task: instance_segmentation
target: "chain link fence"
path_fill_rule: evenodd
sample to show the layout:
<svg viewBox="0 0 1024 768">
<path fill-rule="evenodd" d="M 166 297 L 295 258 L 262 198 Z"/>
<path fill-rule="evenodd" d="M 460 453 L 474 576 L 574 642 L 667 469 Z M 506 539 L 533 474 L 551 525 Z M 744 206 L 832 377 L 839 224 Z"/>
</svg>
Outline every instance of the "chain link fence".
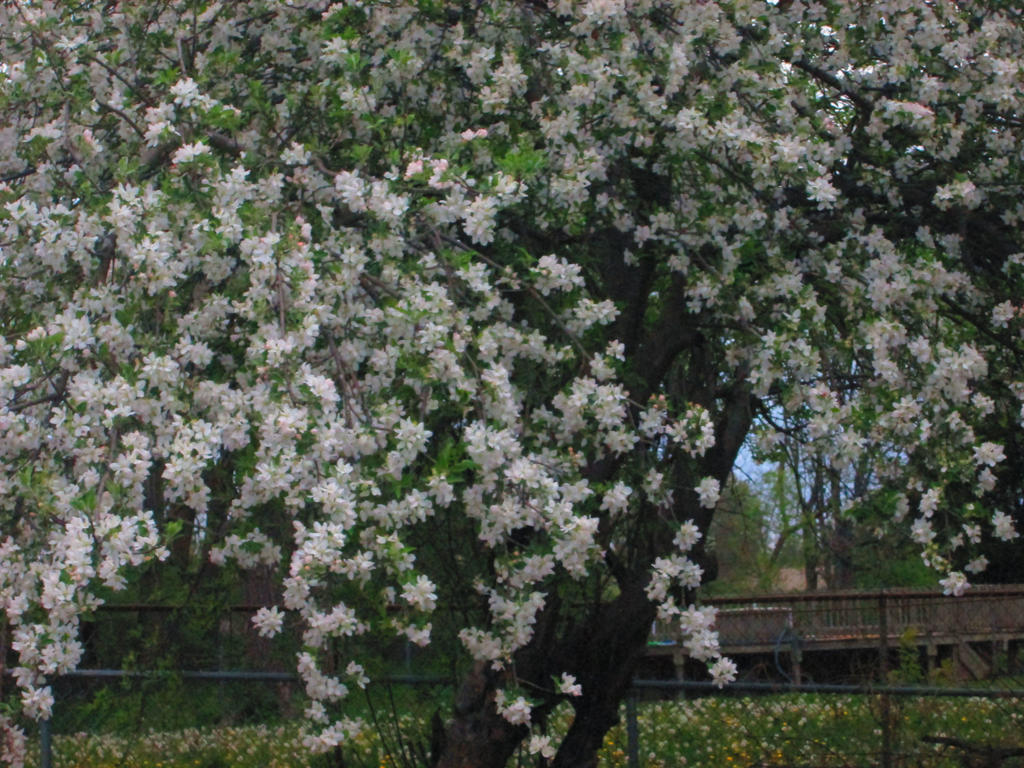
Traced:
<svg viewBox="0 0 1024 768">
<path fill-rule="evenodd" d="M 701 765 L 822 767 L 871 766 L 965 766 L 991 768 L 1024 765 L 1024 586 L 976 586 L 958 598 L 934 590 L 902 589 L 718 598 L 705 602 L 718 609 L 716 624 L 724 653 L 738 662 L 738 682 L 719 692 L 704 680 L 703 666 L 688 658 L 678 637 L 656 625 L 651 653 L 643 671 L 656 671 L 658 679 L 638 680 L 630 707 L 640 713 L 634 738 L 627 732 L 629 766 L 658 765 L 672 757 Z M 663 728 L 675 729 L 678 743 L 691 742 L 693 748 L 675 752 L 664 744 Z M 702 723 L 696 731 L 688 730 L 687 723 Z"/>
<path fill-rule="evenodd" d="M 693 766 L 839 768 L 878 766 L 885 768 L 1013 768 L 1024 763 L 1024 587 L 973 587 L 971 593 L 955 599 L 929 591 L 901 590 L 714 599 L 723 649 L 738 662 L 739 681 L 721 690 L 708 683 L 703 665 L 687 657 L 682 643 L 658 626 L 618 726 L 609 733 L 599 761 L 602 768 Z M 350 697 L 356 714 L 374 727 L 333 755 L 314 757 L 302 741 L 303 695 L 293 671 L 295 649 L 257 636 L 249 620 L 256 606 L 209 609 L 136 605 L 100 610 L 85 629 L 85 668 L 52 682 L 56 701 L 52 721 L 33 735 L 33 764 L 46 768 L 218 768 L 250 766 L 421 766 L 429 764 L 431 734 L 446 715 L 452 696 L 454 674 L 441 674 L 404 642 L 378 648 L 377 682 Z M 566 727 L 568 708 L 551 719 L 552 730 Z M 539 765 L 524 749 L 518 765 Z"/>
<path fill-rule="evenodd" d="M 722 693 L 699 681 L 637 681 L 622 724 L 609 738 L 607 766 L 662 768 L 669 766 L 729 766 L 739 768 L 877 768 L 1012 768 L 1024 765 L 1024 689 L 992 688 L 982 689 L 912 686 L 801 685 L 784 687 L 767 683 L 737 683 Z"/>
</svg>

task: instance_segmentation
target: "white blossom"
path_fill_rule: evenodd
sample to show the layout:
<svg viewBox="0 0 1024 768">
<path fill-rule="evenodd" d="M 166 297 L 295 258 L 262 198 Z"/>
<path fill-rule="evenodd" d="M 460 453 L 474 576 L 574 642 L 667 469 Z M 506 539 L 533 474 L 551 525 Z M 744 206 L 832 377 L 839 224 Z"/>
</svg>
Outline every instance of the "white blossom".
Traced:
<svg viewBox="0 0 1024 768">
<path fill-rule="evenodd" d="M 435 608 L 437 596 L 435 586 L 426 576 L 420 575 L 415 582 L 411 582 L 405 585 L 402 596 L 409 604 L 420 610 L 427 611 L 431 611 Z"/>
<path fill-rule="evenodd" d="M 943 594 L 947 595 L 960 596 L 968 589 L 970 585 L 963 573 L 958 571 L 952 571 L 939 582 L 943 589 Z"/>
<path fill-rule="evenodd" d="M 1004 541 L 1010 541 L 1018 538 L 1019 534 L 1015 529 L 1014 521 L 1010 516 L 1001 511 L 998 511 L 993 514 L 991 521 L 996 537 Z"/>
<path fill-rule="evenodd" d="M 529 754 L 539 754 L 542 758 L 550 759 L 554 757 L 556 753 L 556 748 L 551 742 L 551 736 L 536 734 L 530 737 L 528 748 Z"/>
<path fill-rule="evenodd" d="M 701 506 L 707 508 L 714 508 L 719 500 L 720 490 L 720 485 L 717 479 L 710 477 L 705 477 L 701 481 L 694 489 L 698 495 Z"/>
<path fill-rule="evenodd" d="M 974 30 L 955 3 L 888 3 L 865 25 L 863 2 L 758 9 L 750 3 L 627 3 L 623 0 L 552 0 L 549 24 L 520 4 L 494 0 L 471 20 L 406 3 L 348 11 L 291 1 L 253 15 L 250 3 L 160 4 L 139 0 L 100 14 L 73 3 L 0 3 L 0 509 L 0 593 L 23 714 L 45 718 L 54 704 L 45 682 L 82 662 L 81 619 L 176 545 L 225 568 L 259 569 L 280 584 L 280 605 L 257 610 L 251 627 L 265 638 L 295 630 L 312 750 L 326 751 L 358 735 L 358 723 L 336 716 L 349 687 L 367 684 L 360 660 L 333 657 L 360 635 L 433 643 L 429 612 L 443 610 L 466 655 L 513 682 L 520 652 L 545 654 L 548 632 L 605 613 L 614 592 L 586 586 L 623 567 L 718 685 L 737 673 L 720 654 L 714 613 L 680 601 L 705 575 L 691 557 L 720 501 L 728 457 L 753 449 L 774 461 L 792 447 L 840 480 L 840 507 L 866 502 L 890 510 L 880 535 L 910 535 L 951 595 L 985 567 L 983 532 L 1014 541 L 1016 510 L 991 512 L 993 491 L 1015 492 L 1005 440 L 1024 398 L 1013 354 L 1020 341 L 1024 210 L 1017 199 L 1022 138 L 1011 117 L 1024 111 L 1018 75 L 1024 28 L 995 15 Z M 516 726 L 581 688 L 570 674 L 502 692 L 498 709 Z M 449 594 L 477 605 L 470 619 L 440 603 Z M 528 747 L 544 759 L 558 744 L 534 732 Z M 650 540 L 646 559 L 634 558 L 637 531 Z M 857 499 L 854 469 L 871 480 Z M 142 36 L 124 15 L 148 20 Z"/>
<path fill-rule="evenodd" d="M 276 605 L 270 608 L 261 607 L 251 619 L 260 636 L 265 637 L 273 637 L 281 632 L 284 616 L 279 610 Z"/>
<path fill-rule="evenodd" d="M 567 673 L 563 673 L 557 685 L 559 693 L 573 697 L 582 695 L 582 689 L 581 685 L 577 683 L 574 676 Z"/>
<path fill-rule="evenodd" d="M 717 660 L 709 669 L 713 681 L 717 688 L 721 688 L 728 683 L 732 682 L 736 679 L 737 671 L 737 665 L 730 659 L 723 657 Z"/>
<path fill-rule="evenodd" d="M 819 208 L 831 208 L 839 198 L 839 192 L 833 185 L 830 179 L 826 176 L 821 176 L 807 182 L 807 187 L 808 195 L 813 200 L 819 203 Z"/>
</svg>

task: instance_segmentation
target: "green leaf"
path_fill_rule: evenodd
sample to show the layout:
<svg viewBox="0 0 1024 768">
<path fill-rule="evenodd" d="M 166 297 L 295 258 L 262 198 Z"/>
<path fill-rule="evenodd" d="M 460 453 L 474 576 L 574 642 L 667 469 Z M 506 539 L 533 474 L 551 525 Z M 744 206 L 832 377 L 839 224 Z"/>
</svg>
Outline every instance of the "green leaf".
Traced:
<svg viewBox="0 0 1024 768">
<path fill-rule="evenodd" d="M 167 522 L 164 526 L 164 531 L 167 542 L 171 542 L 177 539 L 182 533 L 184 526 L 183 520 L 175 519 Z"/>
</svg>

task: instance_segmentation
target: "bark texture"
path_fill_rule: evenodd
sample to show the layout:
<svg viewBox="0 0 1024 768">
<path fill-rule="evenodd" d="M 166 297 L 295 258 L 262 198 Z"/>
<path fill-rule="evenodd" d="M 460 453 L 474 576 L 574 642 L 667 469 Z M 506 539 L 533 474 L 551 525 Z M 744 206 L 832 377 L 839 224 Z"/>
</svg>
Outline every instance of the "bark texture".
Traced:
<svg viewBox="0 0 1024 768">
<path fill-rule="evenodd" d="M 452 719 L 434 747 L 434 765 L 438 768 L 503 768 L 527 732 L 525 727 L 511 724 L 497 713 L 494 703 L 495 692 L 502 678 L 482 662 L 477 662 L 465 678 L 456 697 Z"/>
</svg>

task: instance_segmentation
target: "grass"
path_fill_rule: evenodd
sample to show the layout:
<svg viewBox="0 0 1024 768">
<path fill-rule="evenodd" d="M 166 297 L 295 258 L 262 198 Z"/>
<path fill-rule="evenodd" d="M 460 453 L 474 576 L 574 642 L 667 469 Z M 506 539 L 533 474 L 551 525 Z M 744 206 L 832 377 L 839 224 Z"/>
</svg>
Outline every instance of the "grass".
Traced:
<svg viewBox="0 0 1024 768">
<path fill-rule="evenodd" d="M 639 720 L 640 761 L 650 768 L 681 765 L 700 766 L 814 766 L 824 768 L 879 765 L 884 736 L 884 709 L 879 698 L 862 696 L 780 695 L 755 698 L 706 698 L 683 702 L 657 702 L 643 706 Z M 1024 702 L 980 698 L 956 699 L 921 698 L 914 701 L 890 699 L 888 716 L 890 745 L 895 765 L 961 768 L 961 752 L 949 746 L 925 743 L 922 736 L 950 737 L 974 744 L 996 746 L 1023 746 L 1020 734 L 1024 733 Z M 604 766 L 625 766 L 624 727 L 620 725 L 607 736 Z"/>
<path fill-rule="evenodd" d="M 884 710 L 878 697 L 792 694 L 742 698 L 727 696 L 640 703 L 638 716 L 640 763 L 648 768 L 684 766 L 724 766 L 730 768 L 753 768 L 757 766 L 794 766 L 824 768 L 879 765 L 883 739 Z M 127 736 L 75 734 L 54 737 L 54 768 L 308 768 L 342 764 L 310 756 L 303 745 L 300 727 L 296 722 L 275 726 L 195 728 Z M 959 768 L 964 764 L 962 751 L 950 745 L 927 743 L 921 737 L 945 737 L 987 747 L 1024 747 L 1024 701 L 978 698 L 960 699 L 890 699 L 888 716 L 893 766 L 921 766 L 925 768 Z M 344 766 L 401 767 L 408 764 L 397 754 L 388 755 L 377 736 L 367 733 L 346 748 Z M 610 731 L 600 758 L 600 768 L 617 768 L 628 765 L 625 723 Z M 427 733 L 427 714 L 403 714 L 399 730 L 404 734 Z M 1024 765 L 1024 759 L 1012 758 L 1002 763 L 1002 768 Z M 565 728 L 568 712 L 555 718 L 554 729 Z M 393 752 L 398 752 L 395 730 L 386 738 Z M 536 765 L 524 754 L 522 765 Z"/>
<path fill-rule="evenodd" d="M 133 736 L 77 734 L 54 737 L 53 768 L 227 768 L 236 766 L 278 768 L 302 768 L 310 764 L 302 743 L 300 728 L 297 724 L 272 727 L 252 726 L 156 731 Z"/>
</svg>

